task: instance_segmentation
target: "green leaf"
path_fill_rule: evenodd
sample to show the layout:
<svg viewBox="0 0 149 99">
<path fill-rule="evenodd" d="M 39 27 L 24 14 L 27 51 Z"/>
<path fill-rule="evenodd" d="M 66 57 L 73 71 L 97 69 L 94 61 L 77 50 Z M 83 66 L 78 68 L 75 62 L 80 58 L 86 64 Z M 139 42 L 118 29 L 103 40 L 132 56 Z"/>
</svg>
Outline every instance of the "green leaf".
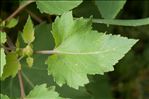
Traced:
<svg viewBox="0 0 149 99">
<path fill-rule="evenodd" d="M 32 21 L 30 17 L 31 16 L 29 16 L 26 23 L 24 27 L 22 36 L 25 43 L 29 44 L 34 41 L 35 37 L 34 36 L 34 29 Z"/>
<path fill-rule="evenodd" d="M 31 69 L 27 67 L 27 65 L 25 61 L 21 61 L 21 65 L 23 72 L 22 74 L 24 83 L 25 92 L 28 93 L 31 91 L 34 86 L 35 85 L 39 85 L 43 83 L 48 82 L 48 87 L 51 86 L 56 85 L 53 81 L 53 80 L 51 76 L 48 76 L 47 67 L 48 66 L 44 63 L 48 56 L 48 55 L 35 54 L 33 55 L 34 61 L 34 63 Z M 51 29 L 51 24 L 43 23 L 41 23 L 35 27 L 35 38 L 36 38 L 34 42 L 33 41 L 34 49 L 35 50 L 46 50 L 53 49 L 54 45 L 54 41 L 52 35 L 50 31 Z M 1 85 L 1 93 L 7 94 L 11 99 L 18 99 L 16 98 L 20 97 L 20 89 L 17 75 L 15 78 L 10 78 L 3 81 L 0 81 Z M 56 91 L 63 97 L 67 97 L 73 99 L 91 99 L 90 94 L 91 93 L 86 92 L 86 88 L 84 87 L 83 87 L 78 90 L 71 88 L 66 85 L 62 87 L 56 87 Z M 20 41 L 20 47 L 24 47 L 22 45 L 23 42 Z M 22 40 L 22 39 L 19 35 L 19 39 Z M 41 34 L 42 32 L 42 36 Z M 41 41 L 42 39 L 42 43 Z"/>
<path fill-rule="evenodd" d="M 26 98 L 26 99 L 30 98 L 28 99 L 63 99 L 61 98 L 60 98 L 58 93 L 56 92 L 55 91 L 55 87 L 53 87 L 47 88 L 47 85 L 45 84 L 41 84 L 43 85 L 37 85 L 32 89 L 34 90 L 31 90 L 29 94 Z"/>
<path fill-rule="evenodd" d="M 13 18 L 11 19 L 6 22 L 6 26 L 7 28 L 11 28 L 15 27 L 18 23 L 18 19 Z"/>
<path fill-rule="evenodd" d="M 15 52 L 11 52 L 7 54 L 6 59 L 6 64 L 4 68 L 2 76 L 2 80 L 3 80 L 10 76 L 15 77 L 18 71 L 20 64 L 17 58 L 18 56 Z"/>
<path fill-rule="evenodd" d="M 38 0 L 36 1 L 37 7 L 40 11 L 41 13 L 45 12 L 44 13 L 52 14 L 56 14 L 59 15 L 72 9 L 76 7 L 83 2 L 81 1 L 83 0 L 78 0 L 74 1 L 76 0 L 70 1 L 66 1 L 62 0 L 56 1 L 55 0 L 45 1 Z"/>
<path fill-rule="evenodd" d="M 126 2 L 126 0 L 116 1 L 118 0 L 113 1 L 115 0 L 95 0 L 95 4 L 96 4 L 103 18 L 110 19 L 112 19 L 116 17 L 116 16 L 123 7 Z"/>
<path fill-rule="evenodd" d="M 0 44 L 4 44 L 6 41 L 6 33 L 4 32 L 0 32 Z"/>
<path fill-rule="evenodd" d="M 0 98 L 3 99 L 8 99 L 10 98 L 6 95 L 0 94 Z"/>
<path fill-rule="evenodd" d="M 6 55 L 5 55 L 3 47 L 2 49 L 1 47 L 0 58 L 1 56 L 0 61 L 0 77 L 1 77 L 3 73 L 3 69 L 6 63 L 6 58 L 5 60 Z"/>
<path fill-rule="evenodd" d="M 56 54 L 50 55 L 47 62 L 48 66 L 48 71 L 49 75 L 52 74 L 55 80 L 60 86 L 66 83 L 71 87 L 76 88 L 85 84 L 89 82 L 87 76 L 87 74 L 104 74 L 104 72 L 113 71 L 113 65 L 115 65 L 130 49 L 130 48 L 138 41 L 133 39 L 129 39 L 125 37 L 121 37 L 120 35 L 110 35 L 91 30 L 91 21 L 90 19 L 86 20 L 82 18 L 74 20 L 72 20 L 72 12 L 69 12 L 64 14 L 59 18 L 58 16 L 52 26 L 52 33 L 55 39 L 56 46 L 54 50 L 52 52 Z M 67 23 L 67 28 L 66 26 Z"/>
</svg>

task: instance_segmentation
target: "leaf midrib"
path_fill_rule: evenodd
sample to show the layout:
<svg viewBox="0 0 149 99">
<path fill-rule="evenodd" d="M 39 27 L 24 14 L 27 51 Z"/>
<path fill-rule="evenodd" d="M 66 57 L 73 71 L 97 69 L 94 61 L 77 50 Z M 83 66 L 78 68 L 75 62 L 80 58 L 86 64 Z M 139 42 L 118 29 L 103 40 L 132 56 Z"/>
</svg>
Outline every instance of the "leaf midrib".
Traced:
<svg viewBox="0 0 149 99">
<path fill-rule="evenodd" d="M 56 50 L 56 49 L 51 52 L 58 54 L 62 54 L 75 55 L 93 55 L 106 53 L 111 51 L 115 51 L 115 48 L 113 48 L 113 49 L 101 51 L 97 51 L 89 52 L 76 52 L 62 51 Z"/>
</svg>

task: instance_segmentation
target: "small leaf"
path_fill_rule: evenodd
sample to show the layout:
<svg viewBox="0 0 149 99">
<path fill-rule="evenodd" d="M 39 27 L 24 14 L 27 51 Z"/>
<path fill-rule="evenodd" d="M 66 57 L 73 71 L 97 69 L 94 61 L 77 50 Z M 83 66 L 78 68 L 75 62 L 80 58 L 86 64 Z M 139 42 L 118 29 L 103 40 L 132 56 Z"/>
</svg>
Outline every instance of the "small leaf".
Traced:
<svg viewBox="0 0 149 99">
<path fill-rule="evenodd" d="M 41 84 L 43 85 L 37 85 L 31 90 L 29 94 L 26 98 L 26 99 L 30 98 L 28 99 L 61 99 L 63 98 L 59 97 L 59 95 L 56 91 L 55 93 L 55 88 L 53 87 L 47 88 L 47 85 L 45 84 Z"/>
<path fill-rule="evenodd" d="M 0 44 L 4 44 L 6 41 L 6 33 L 4 32 L 0 32 Z"/>
<path fill-rule="evenodd" d="M 37 7 L 40 11 L 42 14 L 44 12 L 50 14 L 58 14 L 59 15 L 72 9 L 76 7 L 83 2 L 81 1 L 83 0 L 65 1 L 61 0 L 57 1 L 53 0 L 49 1 L 44 1 L 38 0 L 36 1 Z"/>
<path fill-rule="evenodd" d="M 52 33 L 54 37 L 56 45 L 55 49 L 52 51 L 57 54 L 50 55 L 47 62 L 48 66 L 48 75 L 52 74 L 53 75 L 55 80 L 60 86 L 66 83 L 71 87 L 76 88 L 76 89 L 80 86 L 82 86 L 87 83 L 89 82 L 87 76 L 87 74 L 104 74 L 104 72 L 114 71 L 113 65 L 115 65 L 130 49 L 130 48 L 138 41 L 133 39 L 129 39 L 125 37 L 121 37 L 120 35 L 114 35 L 102 33 L 96 32 L 98 31 L 91 30 L 91 19 L 86 20 L 82 18 L 74 20 L 73 21 L 72 12 L 69 12 L 64 14 L 59 18 L 58 16 L 55 21 L 52 25 Z M 70 25 L 67 24 L 69 23 Z"/>
<path fill-rule="evenodd" d="M 26 60 L 27 63 L 30 68 L 32 67 L 33 63 L 33 58 L 31 57 L 27 57 Z"/>
<path fill-rule="evenodd" d="M 0 94 L 0 98 L 3 99 L 8 99 L 10 98 L 6 95 Z"/>
<path fill-rule="evenodd" d="M 3 80 L 10 76 L 15 77 L 18 71 L 20 64 L 17 58 L 18 56 L 15 52 L 11 52 L 7 54 L 6 59 L 6 64 L 4 68 L 2 76 L 2 80 Z"/>
<path fill-rule="evenodd" d="M 3 73 L 3 69 L 6 63 L 6 58 L 5 60 L 6 54 L 5 56 L 4 49 L 2 48 L 0 48 L 1 49 L 0 56 L 1 57 L 0 60 L 0 77 L 1 77 Z"/>
<path fill-rule="evenodd" d="M 22 36 L 25 43 L 29 44 L 34 41 L 35 37 L 34 36 L 34 29 L 32 21 L 30 17 L 31 16 L 29 16 L 26 23 L 24 27 Z"/>
<path fill-rule="evenodd" d="M 110 19 L 112 19 L 116 17 L 116 16 L 123 7 L 126 2 L 126 0 L 116 1 L 118 0 L 104 0 L 106 1 L 102 0 L 95 0 L 95 4 L 96 4 L 103 18 Z"/>
<path fill-rule="evenodd" d="M 15 27 L 18 23 L 18 19 L 13 18 L 11 19 L 6 22 L 6 26 L 7 28 L 11 28 Z"/>
</svg>

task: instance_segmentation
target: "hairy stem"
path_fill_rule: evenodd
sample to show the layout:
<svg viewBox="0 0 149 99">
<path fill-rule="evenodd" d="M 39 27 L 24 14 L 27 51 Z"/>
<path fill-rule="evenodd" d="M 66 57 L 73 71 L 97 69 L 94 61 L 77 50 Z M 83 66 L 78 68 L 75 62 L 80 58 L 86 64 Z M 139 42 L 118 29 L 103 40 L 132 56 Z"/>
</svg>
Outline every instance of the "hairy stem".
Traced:
<svg viewBox="0 0 149 99">
<path fill-rule="evenodd" d="M 21 98 L 22 99 L 26 98 L 25 97 L 24 86 L 22 77 L 22 73 L 20 69 L 18 72 L 19 83 L 20 85 Z"/>
<path fill-rule="evenodd" d="M 41 54 L 55 54 L 56 52 L 52 50 L 43 50 L 41 51 L 37 51 L 34 53 Z"/>
<path fill-rule="evenodd" d="M 32 0 L 28 0 L 23 3 L 25 4 L 20 5 L 11 15 L 4 20 L 4 21 L 8 21 L 9 20 L 15 16 L 23 9 L 28 5 L 36 1 Z"/>
</svg>

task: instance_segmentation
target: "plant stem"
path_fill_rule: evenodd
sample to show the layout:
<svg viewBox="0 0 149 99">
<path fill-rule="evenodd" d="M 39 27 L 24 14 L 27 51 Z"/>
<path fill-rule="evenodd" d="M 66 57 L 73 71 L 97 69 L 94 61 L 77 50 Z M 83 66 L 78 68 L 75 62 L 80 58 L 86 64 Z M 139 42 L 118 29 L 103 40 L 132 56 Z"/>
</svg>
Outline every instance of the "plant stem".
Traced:
<svg viewBox="0 0 149 99">
<path fill-rule="evenodd" d="M 34 53 L 41 54 L 55 54 L 56 52 L 52 50 L 43 50 L 41 51 L 37 51 Z"/>
<path fill-rule="evenodd" d="M 30 17 L 33 17 L 38 23 L 42 23 L 44 21 L 42 19 L 32 12 L 30 10 L 26 9 L 24 10 L 32 16 Z"/>
<path fill-rule="evenodd" d="M 127 26 L 136 26 L 149 25 L 149 18 L 144 18 L 142 19 L 136 19 L 130 20 L 132 19 L 128 20 L 130 19 L 125 20 L 119 19 L 92 19 L 93 23 L 98 23 L 105 24 L 114 25 Z"/>
<path fill-rule="evenodd" d="M 28 5 L 36 1 L 32 0 L 28 0 L 23 3 L 25 4 L 20 5 L 11 15 L 4 20 L 4 21 L 8 21 L 9 20 L 15 16 L 24 8 Z"/>
<path fill-rule="evenodd" d="M 32 88 L 34 88 L 34 84 L 33 83 L 29 78 L 30 77 L 27 77 L 25 73 L 22 72 L 22 74 L 23 78 L 27 81 L 25 82 L 29 82 L 28 83 Z"/>
<path fill-rule="evenodd" d="M 24 86 L 22 77 L 22 73 L 20 69 L 18 72 L 18 76 L 20 85 L 21 97 L 21 99 L 24 99 L 25 97 Z"/>
</svg>

